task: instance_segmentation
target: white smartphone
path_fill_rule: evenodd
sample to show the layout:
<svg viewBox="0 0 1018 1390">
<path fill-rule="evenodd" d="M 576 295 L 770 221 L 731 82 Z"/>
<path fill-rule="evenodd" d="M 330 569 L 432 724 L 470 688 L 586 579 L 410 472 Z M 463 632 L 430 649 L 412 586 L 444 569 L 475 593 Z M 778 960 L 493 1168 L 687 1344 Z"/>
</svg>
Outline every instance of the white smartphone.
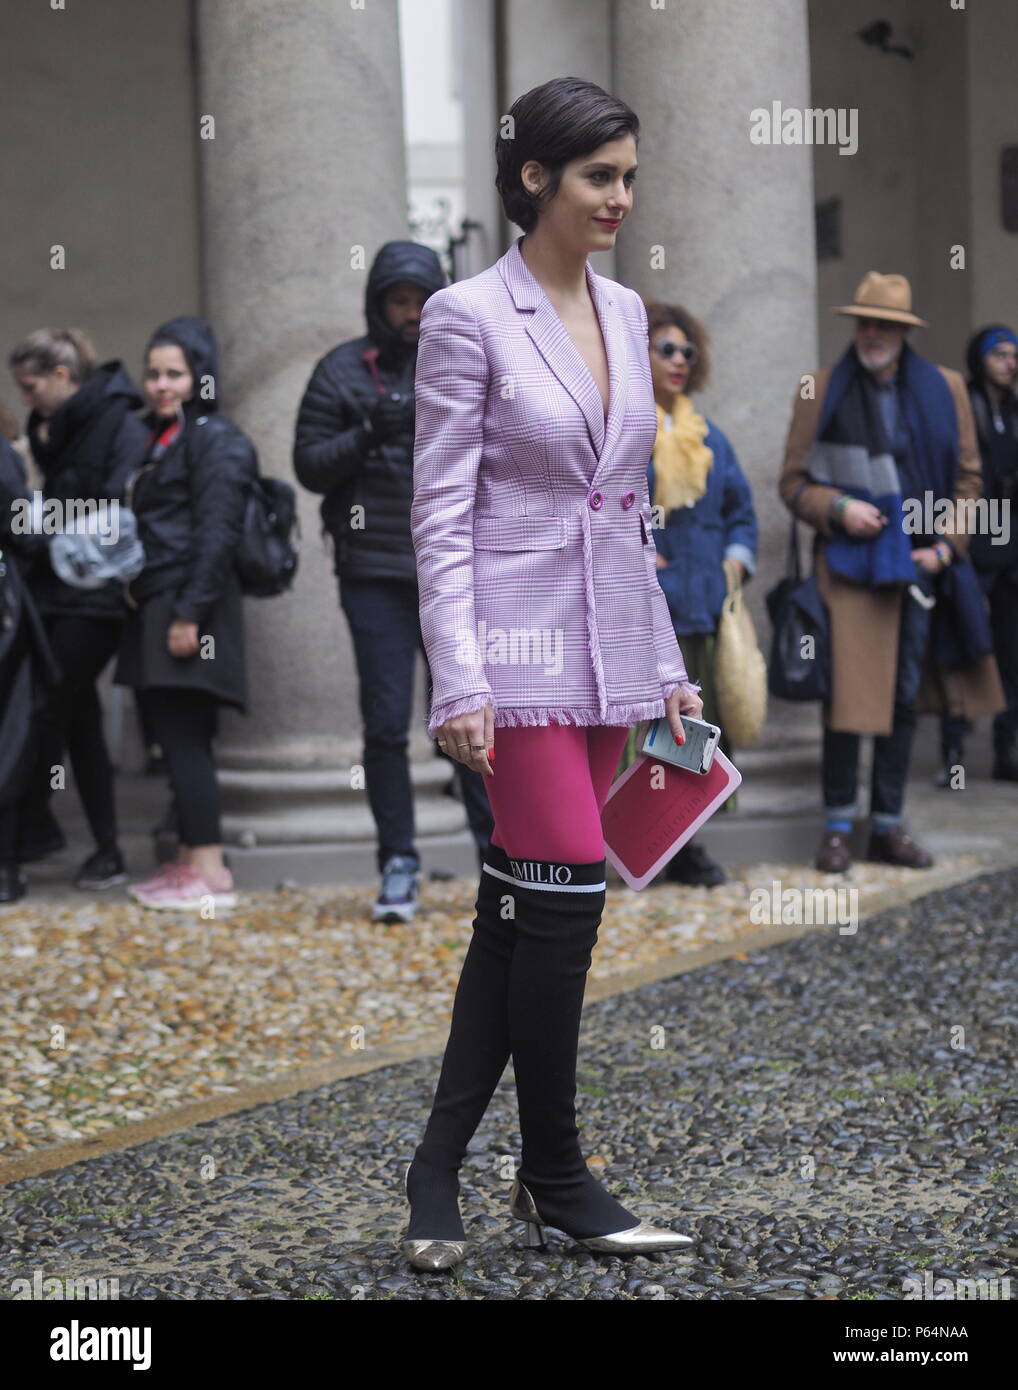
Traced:
<svg viewBox="0 0 1018 1390">
<path fill-rule="evenodd" d="M 651 722 L 642 746 L 642 752 L 704 776 L 709 771 L 718 747 L 721 731 L 719 727 L 699 719 L 680 715 L 686 738 L 685 743 L 679 745 L 673 737 L 666 716 Z"/>
</svg>

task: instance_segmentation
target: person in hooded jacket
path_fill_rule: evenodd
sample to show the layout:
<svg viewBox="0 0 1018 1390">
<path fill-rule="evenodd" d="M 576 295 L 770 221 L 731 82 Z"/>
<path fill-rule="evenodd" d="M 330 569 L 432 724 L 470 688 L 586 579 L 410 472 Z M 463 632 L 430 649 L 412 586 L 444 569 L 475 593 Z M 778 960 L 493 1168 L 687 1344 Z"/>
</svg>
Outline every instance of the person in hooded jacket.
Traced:
<svg viewBox="0 0 1018 1390">
<path fill-rule="evenodd" d="M 339 344 L 317 362 L 298 409 L 293 456 L 295 475 L 308 490 L 324 495 L 321 510 L 323 526 L 332 539 L 341 606 L 349 623 L 358 671 L 367 792 L 378 835 L 377 860 L 382 882 L 371 919 L 410 922 L 416 907 L 420 862 L 414 843 L 415 827 L 413 797 L 407 752 L 417 651 L 426 657 L 420 626 L 416 562 L 409 519 L 413 492 L 414 385 L 421 308 L 430 295 L 446 283 L 436 252 L 413 241 L 392 241 L 380 247 L 369 273 L 365 296 L 366 335 Z M 494 823 L 481 774 L 456 762 L 453 768 L 481 863 Z"/>
<path fill-rule="evenodd" d="M 23 460 L 11 443 L 0 434 L 0 903 L 12 903 L 24 895 L 26 884 L 19 863 L 19 827 L 28 809 L 28 798 L 46 696 L 61 680 L 41 621 L 24 576 L 36 561 L 47 563 L 44 536 L 22 532 L 13 524 L 17 504 L 28 501 Z"/>
<path fill-rule="evenodd" d="M 113 770 L 104 735 L 97 681 L 118 647 L 126 610 L 122 586 L 113 579 L 97 589 L 75 588 L 61 580 L 45 558 L 33 565 L 29 582 L 55 657 L 63 673 L 44 718 L 29 805 L 22 819 L 20 857 L 27 861 L 64 847 L 64 836 L 50 809 L 52 769 L 62 763 L 66 747 L 96 848 L 76 874 L 75 885 L 99 890 L 126 881 L 125 865 L 118 843 Z M 98 364 L 95 348 L 83 333 L 75 329 L 39 329 L 18 343 L 9 355 L 9 367 L 30 411 L 26 431 L 32 455 L 41 473 L 43 497 L 71 506 L 117 502 L 147 436 L 136 411 L 144 402 L 119 360 Z"/>
<path fill-rule="evenodd" d="M 250 439 L 217 409 L 217 349 L 210 325 L 198 318 L 182 315 L 163 324 L 153 335 L 146 350 L 143 386 L 151 408 L 144 420 L 152 436 L 127 490 L 146 555 L 145 569 L 128 585 L 129 601 L 135 605 L 128 618 L 115 675 L 116 683 L 135 686 L 151 732 L 164 752 L 177 808 L 180 847 L 177 859 L 163 865 L 152 879 L 127 889 L 136 900 L 156 909 L 235 906 L 232 875 L 223 860 L 219 793 L 212 745 L 220 704 L 246 712 L 247 692 L 244 652 L 242 595 L 234 566 L 248 498 L 259 468 Z"/>
<path fill-rule="evenodd" d="M 1012 513 L 1018 497 L 1018 333 L 1004 324 L 992 324 L 974 332 L 966 348 L 967 382 L 983 467 L 983 498 L 988 505 L 990 526 L 973 534 L 969 553 L 983 592 L 987 595 L 995 655 L 1007 706 L 994 716 L 992 728 L 994 756 L 991 776 L 996 780 L 1018 782 L 1018 550 L 1018 529 L 1012 529 Z M 941 749 L 943 765 L 935 781 L 945 789 L 954 785 L 954 769 L 963 762 L 965 734 L 971 731 L 971 722 L 959 716 L 947 716 L 941 719 Z"/>
</svg>

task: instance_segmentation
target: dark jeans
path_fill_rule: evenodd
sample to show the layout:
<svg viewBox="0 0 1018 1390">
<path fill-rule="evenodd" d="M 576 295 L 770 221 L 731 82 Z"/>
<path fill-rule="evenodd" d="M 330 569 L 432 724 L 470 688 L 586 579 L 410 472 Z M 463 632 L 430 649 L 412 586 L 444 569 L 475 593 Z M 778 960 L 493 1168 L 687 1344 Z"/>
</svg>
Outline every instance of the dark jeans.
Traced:
<svg viewBox="0 0 1018 1390">
<path fill-rule="evenodd" d="M 62 764 L 66 748 L 76 786 L 98 849 L 114 849 L 117 842 L 113 770 L 104 737 L 101 707 L 96 687 L 99 676 L 116 651 L 122 628 L 121 621 L 79 616 L 51 616 L 45 620 L 46 633 L 63 674 L 61 684 L 54 693 L 40 723 L 38 760 L 25 814 L 26 827 L 41 830 L 47 820 L 53 766 Z"/>
<path fill-rule="evenodd" d="M 222 844 L 219 791 L 212 745 L 217 724 L 218 702 L 214 696 L 204 690 L 181 688 L 150 688 L 137 693 L 153 736 L 164 752 L 175 804 L 180 842 L 189 848 Z"/>
<path fill-rule="evenodd" d="M 432 684 L 420 628 L 418 586 L 403 580 L 357 580 L 344 578 L 339 581 L 341 607 L 349 623 L 358 671 L 360 708 L 364 731 L 364 763 L 367 793 L 378 836 L 377 857 L 379 872 L 392 854 L 417 858 L 413 796 L 407 752 L 413 701 L 417 651 L 424 656 L 427 675 L 427 700 L 430 708 Z M 435 745 L 437 754 L 452 765 L 481 863 L 495 824 L 481 774 L 447 757 Z"/>
<path fill-rule="evenodd" d="M 992 729 L 994 750 L 997 755 L 1006 754 L 1018 743 L 1018 582 L 1004 573 L 991 574 L 981 573 L 980 580 L 988 596 L 994 651 L 1007 706 L 994 717 Z M 948 716 L 941 719 L 941 746 L 945 756 L 961 748 L 964 735 L 972 731 L 972 724 L 959 716 Z"/>
<path fill-rule="evenodd" d="M 903 594 L 892 728 L 891 734 L 874 736 L 870 808 L 871 813 L 901 816 L 916 721 L 916 705 L 930 625 L 930 612 L 914 599 L 906 588 Z M 849 820 L 854 814 L 856 806 L 860 734 L 831 730 L 825 726 L 823 731 L 822 784 L 824 802 L 828 815 L 839 813 Z M 932 577 L 917 567 L 916 583 L 927 596 L 932 593 Z"/>
</svg>

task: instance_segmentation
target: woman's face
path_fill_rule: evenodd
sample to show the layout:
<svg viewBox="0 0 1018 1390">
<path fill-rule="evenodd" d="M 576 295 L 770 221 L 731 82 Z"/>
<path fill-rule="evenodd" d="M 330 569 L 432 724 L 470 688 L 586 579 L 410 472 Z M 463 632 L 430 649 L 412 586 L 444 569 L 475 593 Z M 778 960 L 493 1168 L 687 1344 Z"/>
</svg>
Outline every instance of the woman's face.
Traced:
<svg viewBox="0 0 1018 1390">
<path fill-rule="evenodd" d="M 685 391 L 692 367 L 679 351 L 666 356 L 660 349 L 667 343 L 682 347 L 689 345 L 689 340 L 683 330 L 671 324 L 652 329 L 650 336 L 650 362 L 655 397 L 665 410 L 670 410 L 669 403 L 676 395 Z"/>
<path fill-rule="evenodd" d="M 12 369 L 12 374 L 26 406 L 44 419 L 49 419 L 64 402 L 78 390 L 79 383 L 72 381 L 68 367 L 60 365 L 51 372 L 43 374 L 32 370 L 29 364 Z"/>
<path fill-rule="evenodd" d="M 985 354 L 983 360 L 986 377 L 994 385 L 1005 390 L 1013 388 L 1018 378 L 1018 348 L 1008 342 L 1002 342 Z"/>
<path fill-rule="evenodd" d="M 635 139 L 631 134 L 601 146 L 592 153 L 565 164 L 558 190 L 539 217 L 539 226 L 548 230 L 556 240 L 584 255 L 614 248 L 617 231 L 633 205 L 633 188 L 637 164 Z M 529 193 L 537 193 L 547 182 L 548 172 L 538 161 L 532 160 L 522 165 L 521 178 Z"/>
<path fill-rule="evenodd" d="M 175 418 L 182 404 L 193 394 L 194 380 L 182 349 L 175 345 L 163 345 L 152 348 L 147 355 L 143 386 L 151 407 L 160 418 L 170 419 Z"/>
</svg>

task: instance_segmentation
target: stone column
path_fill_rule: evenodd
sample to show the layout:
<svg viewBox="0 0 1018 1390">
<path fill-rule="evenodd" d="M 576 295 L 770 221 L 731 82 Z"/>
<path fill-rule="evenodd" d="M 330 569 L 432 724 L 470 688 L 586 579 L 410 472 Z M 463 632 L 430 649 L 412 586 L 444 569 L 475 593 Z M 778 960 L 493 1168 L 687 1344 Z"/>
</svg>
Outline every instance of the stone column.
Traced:
<svg viewBox="0 0 1018 1390">
<path fill-rule="evenodd" d="M 806 145 L 763 145 L 750 143 L 751 112 L 780 100 L 784 108 L 810 106 L 809 40 L 805 0 L 668 0 L 667 5 L 616 3 L 613 9 L 613 91 L 632 106 L 642 122 L 634 207 L 616 247 L 617 279 L 646 295 L 681 303 L 705 323 L 714 345 L 713 385 L 697 401 L 728 435 L 752 485 L 761 529 L 760 566 L 747 592 L 761 640 L 770 633 L 761 599 L 784 563 L 789 517 L 775 489 L 793 397 L 799 376 L 817 366 L 812 148 Z M 772 708 L 769 736 L 802 727 L 801 713 L 787 705 Z"/>
<path fill-rule="evenodd" d="M 571 76 L 591 81 L 611 91 L 611 20 L 612 0 L 504 0 L 501 8 L 503 44 L 499 66 L 504 89 L 499 92 L 500 114 L 508 111 L 514 101 L 525 92 L 556 77 Z M 614 250 L 591 254 L 591 264 L 598 274 L 617 279 L 616 254 Z M 508 239 L 516 238 L 521 229 L 506 224 Z"/>
<path fill-rule="evenodd" d="M 362 9 L 328 0 L 200 0 L 197 8 L 198 126 L 201 167 L 205 305 L 221 351 L 220 403 L 256 443 L 263 473 L 292 480 L 291 451 L 298 403 L 316 359 L 339 341 L 364 334 L 364 293 L 370 262 L 384 241 L 409 238 L 397 0 L 374 0 Z M 270 600 L 247 600 L 246 624 L 250 698 L 249 717 L 224 715 L 219 746 L 226 839 L 248 845 L 372 841 L 374 830 L 363 790 L 351 790 L 350 766 L 360 759 L 361 740 L 355 665 L 330 560 L 320 539 L 319 498 L 298 488 L 303 539 L 299 573 L 292 593 Z M 443 814 L 454 828 L 464 822 L 458 804 L 446 799 Z M 425 783 L 443 770 L 432 757 L 420 771 Z"/>
</svg>

